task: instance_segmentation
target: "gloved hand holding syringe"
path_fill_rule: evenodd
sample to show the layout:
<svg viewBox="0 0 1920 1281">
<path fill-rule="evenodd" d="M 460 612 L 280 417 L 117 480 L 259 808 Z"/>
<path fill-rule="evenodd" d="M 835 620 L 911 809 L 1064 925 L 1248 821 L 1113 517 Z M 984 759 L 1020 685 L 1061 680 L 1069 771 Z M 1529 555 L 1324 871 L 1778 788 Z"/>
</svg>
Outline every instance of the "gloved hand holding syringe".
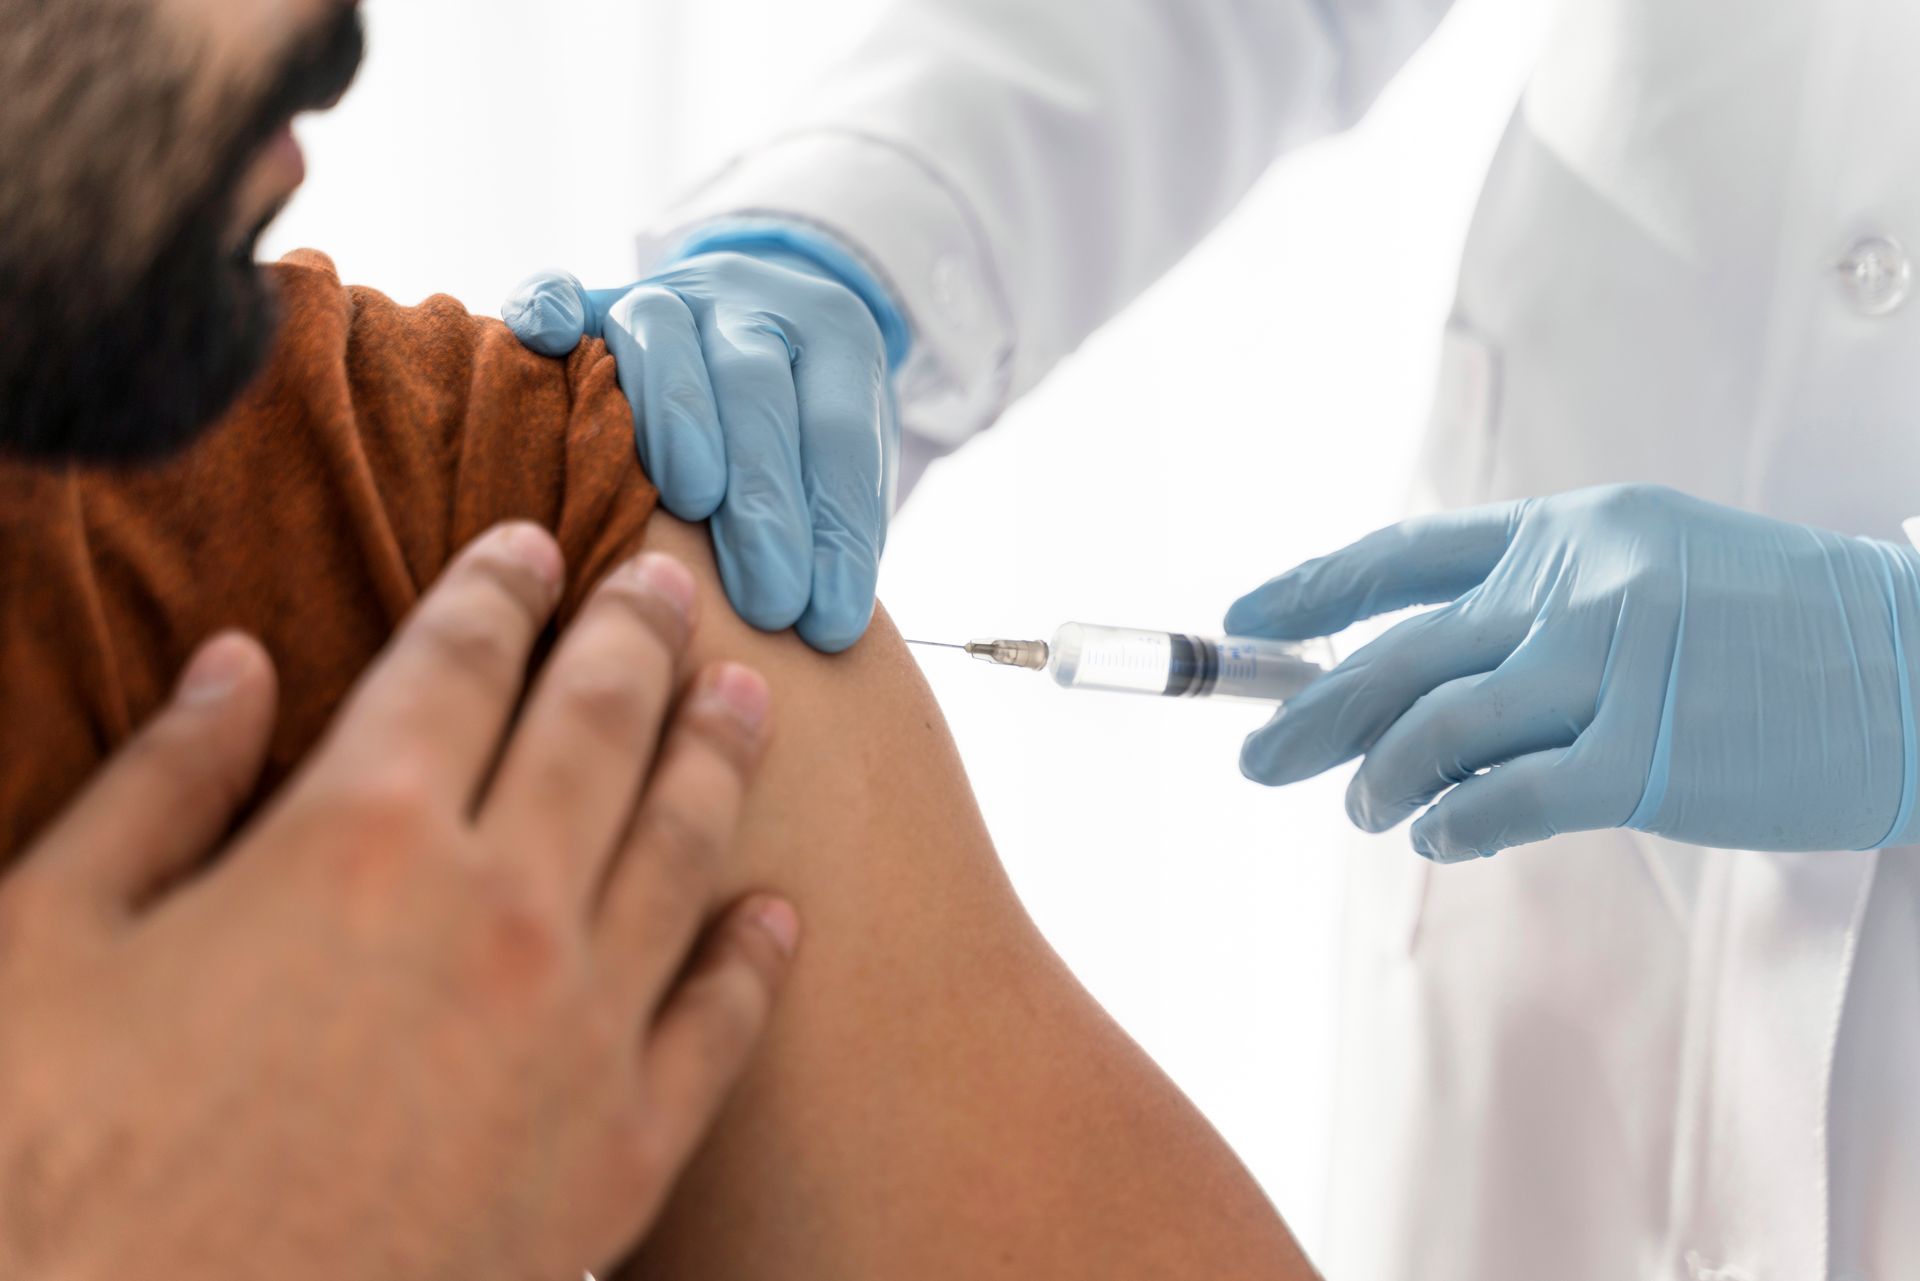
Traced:
<svg viewBox="0 0 1920 1281">
<path fill-rule="evenodd" d="M 1227 697 L 1274 703 L 1287 701 L 1327 672 L 1328 664 L 1314 660 L 1323 653 L 1330 662 L 1331 650 L 1325 641 L 1300 643 L 1241 637 L 1219 638 L 1068 622 L 1058 629 L 1051 640 L 980 639 L 963 644 L 909 640 L 909 644 L 958 650 L 994 665 L 1050 672 L 1062 688 L 1137 693 L 1186 698 Z"/>
</svg>

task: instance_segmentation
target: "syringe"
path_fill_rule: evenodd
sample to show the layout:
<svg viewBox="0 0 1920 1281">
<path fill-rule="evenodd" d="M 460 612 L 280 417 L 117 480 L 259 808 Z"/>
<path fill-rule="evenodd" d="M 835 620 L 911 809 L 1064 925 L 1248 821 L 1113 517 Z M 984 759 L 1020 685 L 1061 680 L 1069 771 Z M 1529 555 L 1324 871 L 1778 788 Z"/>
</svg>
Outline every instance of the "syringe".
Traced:
<svg viewBox="0 0 1920 1281">
<path fill-rule="evenodd" d="M 1057 630 L 1051 640 L 980 639 L 963 644 L 917 641 L 907 643 L 960 650 L 990 664 L 1050 672 L 1062 688 L 1155 694 L 1170 697 L 1227 697 L 1270 702 L 1286 701 L 1324 674 L 1328 667 L 1310 657 L 1315 645 L 1240 637 L 1219 638 L 1068 622 Z M 1318 649 L 1332 655 L 1322 641 Z"/>
</svg>

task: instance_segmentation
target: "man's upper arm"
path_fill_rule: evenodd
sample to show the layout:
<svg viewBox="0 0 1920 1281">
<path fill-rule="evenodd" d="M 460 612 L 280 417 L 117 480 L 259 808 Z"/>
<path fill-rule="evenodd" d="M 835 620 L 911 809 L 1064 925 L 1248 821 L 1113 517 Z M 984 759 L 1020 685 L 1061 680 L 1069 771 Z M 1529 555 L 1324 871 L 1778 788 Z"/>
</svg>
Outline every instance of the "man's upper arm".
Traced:
<svg viewBox="0 0 1920 1281">
<path fill-rule="evenodd" d="M 1279 1218 L 1216 1133 L 1078 985 L 1030 923 L 1000 867 L 937 706 L 885 615 L 854 651 L 832 659 L 745 626 L 726 608 L 703 532 L 659 516 L 645 541 L 692 564 L 704 587 L 693 662 L 731 657 L 762 669 L 774 688 L 773 743 L 723 884 L 727 892 L 765 886 L 793 897 L 806 923 L 801 958 L 758 1063 L 634 1269 L 633 1276 L 794 1281 L 1005 1276 L 1066 1279 L 1289 1277 L 1311 1275 Z"/>
</svg>

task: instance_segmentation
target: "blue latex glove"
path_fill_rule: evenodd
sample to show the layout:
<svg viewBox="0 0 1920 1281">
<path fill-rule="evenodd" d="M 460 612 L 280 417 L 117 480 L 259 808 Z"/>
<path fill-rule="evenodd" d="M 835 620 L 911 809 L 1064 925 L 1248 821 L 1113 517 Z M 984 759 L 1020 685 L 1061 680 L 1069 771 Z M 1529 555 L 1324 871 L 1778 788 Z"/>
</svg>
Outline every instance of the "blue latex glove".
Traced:
<svg viewBox="0 0 1920 1281">
<path fill-rule="evenodd" d="M 862 276 L 866 297 L 845 282 L 843 255 L 798 232 L 709 239 L 708 247 L 633 287 L 590 291 L 565 272 L 534 276 L 516 289 L 502 313 L 520 339 L 544 355 L 565 355 L 585 337 L 605 338 L 633 409 L 640 460 L 673 514 L 688 521 L 710 520 L 721 577 L 735 609 L 750 623 L 769 632 L 792 628 L 822 651 L 841 651 L 861 638 L 873 614 L 878 570 L 897 481 L 899 436 L 888 368 L 905 353 L 905 327 L 897 310 Z"/>
<path fill-rule="evenodd" d="M 1807 850 L 1868 848 L 1916 840 L 1915 656 L 1920 658 L 1920 558 L 1905 548 L 1758 517 L 1655 487 L 1624 485 L 1404 522 L 1281 576 L 1236 603 L 1226 619 L 1229 632 L 1286 639 L 1332 634 L 1359 619 L 1413 605 L 1451 602 L 1399 624 L 1291 703 L 1245 743 L 1241 767 L 1251 779 L 1279 786 L 1364 755 L 1346 804 L 1358 827 L 1382 832 L 1446 792 L 1412 827 L 1414 848 L 1439 862 L 1456 862 L 1566 832 L 1624 826 L 1698 844 L 1740 849 Z"/>
</svg>

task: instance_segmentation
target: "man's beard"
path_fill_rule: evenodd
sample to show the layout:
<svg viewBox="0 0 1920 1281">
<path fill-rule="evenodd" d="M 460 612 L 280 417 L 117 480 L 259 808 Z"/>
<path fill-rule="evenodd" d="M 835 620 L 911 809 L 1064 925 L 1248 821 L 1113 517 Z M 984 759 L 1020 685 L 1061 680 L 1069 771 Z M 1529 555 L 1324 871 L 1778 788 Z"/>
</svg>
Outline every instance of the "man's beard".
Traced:
<svg viewBox="0 0 1920 1281">
<path fill-rule="evenodd" d="M 251 257 L 268 218 L 239 250 L 228 244 L 235 191 L 264 144 L 298 112 L 329 103 L 349 86 L 365 50 L 359 12 L 345 9 L 294 52 L 271 91 L 256 103 L 217 151 L 223 158 L 198 196 L 189 200 L 145 270 L 128 280 L 113 279 L 86 253 L 52 254 L 53 261 L 32 260 L 32 246 L 0 244 L 0 451 L 35 460 L 128 463 L 156 460 L 182 450 L 213 424 L 258 375 L 272 344 L 278 318 L 270 285 Z M 129 104 L 130 109 L 179 111 L 177 96 L 165 103 Z M 99 243 L 113 228 L 84 228 Z"/>
</svg>

